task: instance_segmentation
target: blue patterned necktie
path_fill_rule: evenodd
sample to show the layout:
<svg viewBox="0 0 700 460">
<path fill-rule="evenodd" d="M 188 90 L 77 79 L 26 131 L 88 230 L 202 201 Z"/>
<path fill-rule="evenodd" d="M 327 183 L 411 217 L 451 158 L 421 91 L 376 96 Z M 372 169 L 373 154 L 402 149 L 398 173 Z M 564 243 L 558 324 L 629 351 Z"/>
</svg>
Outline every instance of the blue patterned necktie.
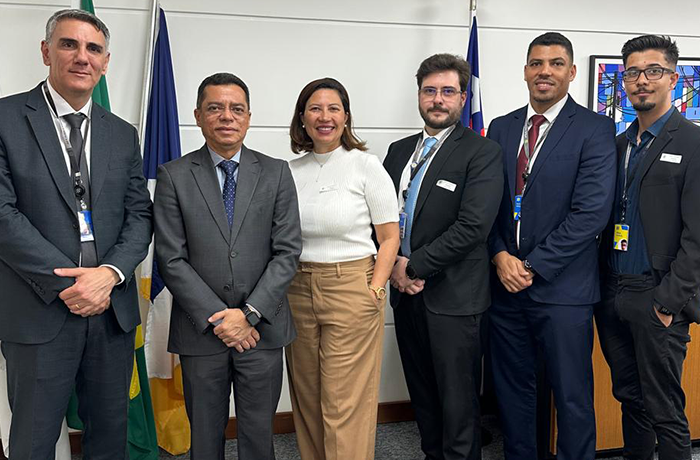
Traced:
<svg viewBox="0 0 700 460">
<path fill-rule="evenodd" d="M 226 175 L 222 193 L 223 200 L 228 220 L 229 226 L 232 226 L 234 210 L 236 187 L 236 182 L 234 177 L 234 173 L 238 167 L 238 163 L 232 160 L 224 160 L 219 163 L 218 167 L 222 168 Z"/>
<path fill-rule="evenodd" d="M 404 210 L 407 216 L 405 236 L 401 243 L 401 251 L 403 256 L 410 257 L 411 252 L 410 243 L 412 226 L 417 199 L 423 176 L 427 168 L 427 160 L 421 167 L 411 182 L 408 191 L 405 203 Z M 429 137 L 424 141 L 424 145 L 419 161 L 425 157 L 430 150 L 436 143 L 437 139 L 433 137 Z"/>
</svg>

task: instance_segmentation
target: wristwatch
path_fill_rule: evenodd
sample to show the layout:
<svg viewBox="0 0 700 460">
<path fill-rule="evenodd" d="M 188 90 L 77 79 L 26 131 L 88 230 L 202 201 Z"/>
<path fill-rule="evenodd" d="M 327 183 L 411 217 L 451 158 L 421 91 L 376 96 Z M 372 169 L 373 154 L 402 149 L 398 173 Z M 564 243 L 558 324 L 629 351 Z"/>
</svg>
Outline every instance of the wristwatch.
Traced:
<svg viewBox="0 0 700 460">
<path fill-rule="evenodd" d="M 523 261 L 523 265 L 526 270 L 534 274 L 535 274 L 535 271 L 533 267 L 530 262 L 526 259 L 524 260 Z"/>
<path fill-rule="evenodd" d="M 657 304 L 656 303 L 655 307 L 658 312 L 665 315 L 673 315 L 673 312 L 666 308 Z"/>
<path fill-rule="evenodd" d="M 249 324 L 254 327 L 261 321 L 260 317 L 256 313 L 250 306 L 251 305 L 246 304 L 242 309 L 242 311 L 244 314 Z"/>
<path fill-rule="evenodd" d="M 406 275 L 409 279 L 414 280 L 417 278 L 417 274 L 412 266 L 410 260 L 407 264 L 405 271 Z"/>
<path fill-rule="evenodd" d="M 383 287 L 376 287 L 369 285 L 369 289 L 375 293 L 377 300 L 383 300 L 386 298 L 387 292 L 386 294 L 386 289 Z"/>
</svg>

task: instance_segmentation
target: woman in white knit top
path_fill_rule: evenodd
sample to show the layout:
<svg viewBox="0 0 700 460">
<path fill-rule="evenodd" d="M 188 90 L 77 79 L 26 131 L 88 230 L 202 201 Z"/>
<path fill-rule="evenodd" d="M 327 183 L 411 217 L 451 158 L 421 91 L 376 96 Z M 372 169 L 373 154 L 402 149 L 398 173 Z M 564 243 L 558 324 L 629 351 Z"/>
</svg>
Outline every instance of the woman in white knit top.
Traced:
<svg viewBox="0 0 700 460">
<path fill-rule="evenodd" d="M 299 197 L 303 245 L 298 272 L 289 289 L 288 296 L 298 336 L 286 351 L 295 426 L 302 460 L 373 460 L 384 325 L 385 285 L 390 275 L 400 243 L 397 198 L 391 179 L 376 156 L 365 153 L 367 147 L 353 134 L 348 93 L 335 79 L 325 78 L 310 83 L 303 89 L 298 99 L 290 129 L 292 151 L 306 155 L 289 162 Z M 373 228 L 379 245 L 378 251 L 372 236 Z"/>
</svg>

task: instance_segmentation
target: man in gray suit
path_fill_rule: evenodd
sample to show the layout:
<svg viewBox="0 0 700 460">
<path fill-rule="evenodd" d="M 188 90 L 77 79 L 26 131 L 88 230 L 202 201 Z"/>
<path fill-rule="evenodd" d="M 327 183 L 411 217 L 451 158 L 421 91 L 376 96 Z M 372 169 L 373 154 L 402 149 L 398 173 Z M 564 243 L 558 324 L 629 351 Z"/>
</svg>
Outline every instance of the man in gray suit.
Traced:
<svg viewBox="0 0 700 460">
<path fill-rule="evenodd" d="M 225 430 L 229 415 L 229 395 L 233 384 L 238 430 L 238 451 L 240 460 L 274 460 L 273 420 L 282 387 L 282 348 L 294 339 L 295 333 L 285 292 L 295 273 L 301 249 L 301 235 L 296 192 L 288 164 L 249 149 L 242 144 L 250 123 L 250 103 L 248 87 L 238 77 L 224 72 L 207 77 L 199 87 L 195 117 L 206 141 L 202 148 L 159 168 L 155 200 L 155 239 L 158 268 L 163 279 L 174 296 L 168 351 L 181 354 L 186 408 L 192 428 L 191 459 L 196 460 L 224 459 Z"/>
<path fill-rule="evenodd" d="M 10 435 L 10 459 L 15 460 L 44 460 L 52 458 L 72 391 L 76 387 L 79 400 L 79 414 L 84 423 L 83 452 L 87 459 L 126 459 L 128 394 L 133 367 L 134 331 L 140 320 L 134 269 L 146 255 L 151 236 L 151 204 L 142 170 L 142 164 L 136 129 L 92 102 L 91 93 L 109 65 L 109 32 L 103 22 L 91 14 L 75 10 L 58 11 L 49 19 L 41 49 L 44 64 L 49 67 L 49 78 L 31 91 L 0 99 L 0 333 L 2 351 L 7 360 L 8 390 L 13 417 Z"/>
</svg>

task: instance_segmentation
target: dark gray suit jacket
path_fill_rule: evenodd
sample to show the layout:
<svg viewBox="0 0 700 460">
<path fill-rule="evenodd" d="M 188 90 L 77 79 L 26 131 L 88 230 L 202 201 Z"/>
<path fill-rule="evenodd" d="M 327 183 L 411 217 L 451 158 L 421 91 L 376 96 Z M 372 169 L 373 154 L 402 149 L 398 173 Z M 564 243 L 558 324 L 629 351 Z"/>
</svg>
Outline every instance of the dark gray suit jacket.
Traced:
<svg viewBox="0 0 700 460">
<path fill-rule="evenodd" d="M 80 255 L 80 242 L 75 201 L 69 174 L 51 116 L 39 85 L 31 91 L 0 99 L 0 245 L 0 340 L 28 344 L 47 343 L 58 334 L 69 311 L 57 294 L 74 283 L 73 278 L 61 278 L 52 273 L 55 268 L 77 267 Z M 146 255 L 151 236 L 151 203 L 142 170 L 142 163 L 136 130 L 129 124 L 93 103 L 91 126 L 91 204 L 99 264 L 115 265 L 126 277 L 125 282 L 115 287 L 111 296 L 112 308 L 122 329 L 129 332 L 140 323 L 136 283 L 133 276 L 134 269 Z"/>
<path fill-rule="evenodd" d="M 216 171 L 206 145 L 200 149 L 159 167 L 154 208 L 156 254 L 159 272 L 174 298 L 168 348 L 170 352 L 186 355 L 207 355 L 219 353 L 228 348 L 214 333 L 207 319 L 216 312 L 228 308 L 241 308 L 248 302 L 262 314 L 262 320 L 257 327 L 261 337 L 258 348 L 269 349 L 285 346 L 295 338 L 295 332 L 286 296 L 287 287 L 295 275 L 302 244 L 296 191 L 288 165 L 285 161 L 272 158 L 243 146 L 239 168 L 233 225 L 229 228 Z"/>
</svg>

